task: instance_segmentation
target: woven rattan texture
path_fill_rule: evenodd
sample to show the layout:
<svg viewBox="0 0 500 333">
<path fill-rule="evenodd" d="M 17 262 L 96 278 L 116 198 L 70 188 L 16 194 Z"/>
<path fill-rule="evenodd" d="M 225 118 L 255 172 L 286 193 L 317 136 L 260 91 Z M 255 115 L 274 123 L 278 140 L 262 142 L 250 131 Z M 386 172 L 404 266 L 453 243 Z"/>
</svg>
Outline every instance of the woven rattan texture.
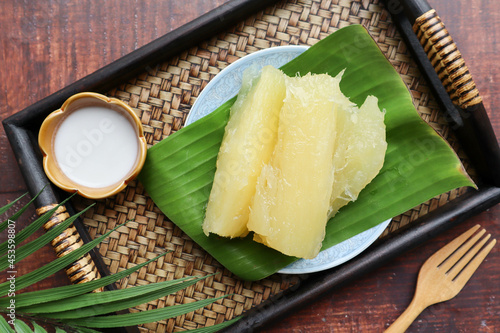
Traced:
<svg viewBox="0 0 500 333">
<path fill-rule="evenodd" d="M 135 110 L 143 123 L 148 144 L 153 145 L 182 127 L 191 106 L 201 91 L 212 78 L 229 64 L 249 53 L 269 47 L 294 44 L 311 45 L 340 28 L 352 24 L 361 24 L 366 27 L 382 51 L 394 66 L 410 89 L 416 106 L 423 119 L 429 123 L 457 149 L 454 138 L 450 135 L 445 119 L 439 114 L 437 106 L 395 27 L 391 22 L 390 15 L 378 1 L 321 0 L 283 1 L 251 17 L 233 28 L 182 53 L 168 61 L 146 69 L 142 75 L 111 90 L 108 94 L 126 102 Z M 173 251 L 119 283 L 121 288 L 192 275 L 205 275 L 216 272 L 222 273 L 210 277 L 181 292 L 137 308 L 137 310 L 154 308 L 189 302 L 193 300 L 235 293 L 231 297 L 190 314 L 152 324 L 145 325 L 140 329 L 158 332 L 167 332 L 210 325 L 229 319 L 258 304 L 275 294 L 290 287 L 298 281 L 298 277 L 278 275 L 256 282 L 244 282 L 234 276 L 213 259 L 162 214 L 145 192 L 140 183 L 134 182 L 122 192 L 112 198 L 100 201 L 85 215 L 84 222 L 93 237 L 104 233 L 118 224 L 129 220 L 133 221 L 122 227 L 100 246 L 100 251 L 111 272 L 116 272 L 145 261 L 166 250 Z M 385 233 L 390 233 L 456 197 L 464 190 L 460 189 L 440 196 L 395 218 Z M 78 198 L 77 208 L 85 206 L 89 203 Z M 415 160 L 423 153 L 416 151 Z"/>
</svg>

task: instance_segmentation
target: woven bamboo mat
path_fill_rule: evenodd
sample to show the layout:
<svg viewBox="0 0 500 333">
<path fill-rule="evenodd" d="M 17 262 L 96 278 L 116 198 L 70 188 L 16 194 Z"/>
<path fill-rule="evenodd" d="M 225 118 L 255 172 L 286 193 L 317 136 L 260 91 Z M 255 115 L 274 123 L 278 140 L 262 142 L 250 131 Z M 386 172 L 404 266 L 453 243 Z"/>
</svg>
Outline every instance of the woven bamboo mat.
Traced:
<svg viewBox="0 0 500 333">
<path fill-rule="evenodd" d="M 108 94 L 126 102 L 135 110 L 143 123 L 148 145 L 153 145 L 181 128 L 195 99 L 213 77 L 232 62 L 254 51 L 279 45 L 311 45 L 342 27 L 352 24 L 361 24 L 366 27 L 385 55 L 400 74 L 410 90 L 419 114 L 458 151 L 460 151 L 423 78 L 391 20 L 390 16 L 379 1 L 321 0 L 292 0 L 280 2 L 247 19 L 236 26 L 182 53 L 168 61 L 146 69 L 141 75 L 111 90 Z M 162 214 L 138 182 L 134 182 L 115 197 L 100 201 L 85 215 L 84 222 L 93 237 L 103 234 L 117 224 L 132 220 L 126 227 L 122 227 L 100 246 L 99 250 L 111 272 L 116 272 L 145 261 L 167 250 L 172 252 L 122 281 L 120 288 L 194 275 L 205 275 L 216 272 L 220 273 L 174 295 L 138 307 L 132 311 L 168 306 L 226 294 L 235 295 L 193 313 L 140 327 L 143 331 L 164 332 L 201 327 L 228 320 L 277 293 L 290 287 L 298 281 L 298 277 L 277 274 L 257 282 L 245 282 L 238 279 L 225 269 Z M 393 219 L 383 236 L 398 229 L 462 194 L 466 189 L 457 189 L 433 199 Z M 79 209 L 87 206 L 89 202 L 79 197 L 74 204 Z"/>
</svg>

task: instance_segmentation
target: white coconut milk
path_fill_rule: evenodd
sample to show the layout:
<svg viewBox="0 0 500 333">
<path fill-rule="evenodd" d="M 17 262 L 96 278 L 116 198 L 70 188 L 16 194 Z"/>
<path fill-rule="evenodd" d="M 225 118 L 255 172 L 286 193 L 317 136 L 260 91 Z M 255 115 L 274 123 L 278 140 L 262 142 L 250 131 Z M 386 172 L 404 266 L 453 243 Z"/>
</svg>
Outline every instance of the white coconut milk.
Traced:
<svg viewBox="0 0 500 333">
<path fill-rule="evenodd" d="M 94 106 L 88 106 L 75 111 L 68 115 L 58 128 L 53 142 L 55 158 L 62 171 L 74 182 L 90 188 L 100 188 L 109 186 L 123 180 L 128 175 L 135 165 L 139 149 L 137 136 L 131 123 L 121 113 L 104 107 Z"/>
</svg>

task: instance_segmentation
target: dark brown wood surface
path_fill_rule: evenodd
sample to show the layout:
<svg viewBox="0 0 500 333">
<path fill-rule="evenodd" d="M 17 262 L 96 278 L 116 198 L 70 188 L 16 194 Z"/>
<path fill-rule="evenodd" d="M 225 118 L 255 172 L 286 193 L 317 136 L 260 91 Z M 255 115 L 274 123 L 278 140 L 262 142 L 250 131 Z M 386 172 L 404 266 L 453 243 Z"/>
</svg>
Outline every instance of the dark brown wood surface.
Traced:
<svg viewBox="0 0 500 333">
<path fill-rule="evenodd" d="M 154 0 L 141 2 L 125 0 L 95 1 L 35 1 L 3 0 L 0 6 L 0 50 L 1 54 L 0 73 L 0 120 L 7 117 L 130 52 L 225 2 L 225 0 L 196 0 L 190 1 Z M 428 256 L 466 229 L 478 223 L 484 226 L 495 238 L 500 238 L 500 204 L 412 251 L 404 254 L 391 263 L 323 297 L 303 309 L 277 321 L 275 325 L 267 328 L 263 332 L 381 332 L 405 309 L 412 297 L 419 268 Z M 431 4 L 439 13 L 463 55 L 482 95 L 496 134 L 500 137 L 500 62 L 500 1 L 430 0 Z M 463 291 L 454 299 L 427 309 L 410 328 L 409 332 L 500 332 L 500 246 L 497 245 Z M 26 191 L 26 187 L 3 129 L 0 127 L 0 205 L 8 203 Z M 46 248 L 42 255 L 26 259 L 18 268 L 20 274 L 55 258 L 50 248 Z M 62 272 L 40 283 L 37 288 L 69 283 Z M 35 214 L 31 209 L 18 223 L 19 227 L 30 222 Z"/>
</svg>

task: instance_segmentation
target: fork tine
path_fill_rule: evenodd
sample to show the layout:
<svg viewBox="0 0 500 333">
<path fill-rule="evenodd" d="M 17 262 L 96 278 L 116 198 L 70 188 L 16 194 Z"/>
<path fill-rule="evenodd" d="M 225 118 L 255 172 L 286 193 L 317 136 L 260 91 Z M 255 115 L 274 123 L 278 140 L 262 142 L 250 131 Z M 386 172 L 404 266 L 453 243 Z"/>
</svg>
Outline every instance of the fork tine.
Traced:
<svg viewBox="0 0 500 333">
<path fill-rule="evenodd" d="M 480 225 L 477 225 L 462 234 L 446 245 L 436 252 L 428 259 L 426 263 L 432 264 L 436 266 L 441 265 L 444 261 L 438 258 L 447 258 L 458 248 L 472 235 L 480 228 Z M 438 262 L 433 263 L 436 260 L 441 260 Z"/>
<path fill-rule="evenodd" d="M 481 240 L 481 241 L 474 245 L 474 247 L 464 255 L 459 258 L 457 264 L 451 268 L 449 272 L 447 272 L 452 279 L 454 279 L 471 260 L 479 251 L 481 249 L 491 236 L 491 234 L 489 234 L 485 237 Z"/>
<path fill-rule="evenodd" d="M 462 238 L 462 236 L 460 236 L 462 243 L 458 245 L 456 250 L 449 255 L 441 264 L 439 268 L 444 270 L 444 272 L 448 272 L 464 255 L 484 234 L 487 230 L 483 229 L 473 237 L 468 239 L 466 243 L 464 243 L 467 239 L 466 237 Z"/>
<path fill-rule="evenodd" d="M 461 289 L 467 282 L 471 277 L 482 262 L 489 253 L 496 243 L 496 239 L 493 239 L 487 246 L 482 249 L 479 253 L 466 267 L 458 276 L 454 281 Z"/>
</svg>

